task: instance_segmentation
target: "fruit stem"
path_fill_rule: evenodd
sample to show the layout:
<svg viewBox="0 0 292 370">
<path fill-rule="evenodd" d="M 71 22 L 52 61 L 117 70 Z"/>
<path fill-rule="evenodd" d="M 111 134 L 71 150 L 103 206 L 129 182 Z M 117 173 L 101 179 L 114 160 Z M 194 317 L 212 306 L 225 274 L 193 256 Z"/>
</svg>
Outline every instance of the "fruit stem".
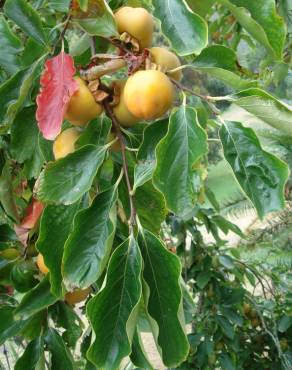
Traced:
<svg viewBox="0 0 292 370">
<path fill-rule="evenodd" d="M 126 147 L 123 136 L 120 129 L 119 123 L 113 112 L 112 108 L 109 103 L 109 102 L 106 98 L 103 102 L 103 104 L 105 111 L 108 116 L 112 121 L 116 134 L 120 143 L 122 157 L 123 165 L 123 169 L 126 181 L 126 183 L 128 191 L 130 206 L 130 213 L 129 226 L 131 230 L 132 231 L 134 230 L 133 229 L 136 224 L 136 211 L 134 203 L 134 198 L 132 189 L 130 181 L 127 161 L 126 156 Z"/>
</svg>

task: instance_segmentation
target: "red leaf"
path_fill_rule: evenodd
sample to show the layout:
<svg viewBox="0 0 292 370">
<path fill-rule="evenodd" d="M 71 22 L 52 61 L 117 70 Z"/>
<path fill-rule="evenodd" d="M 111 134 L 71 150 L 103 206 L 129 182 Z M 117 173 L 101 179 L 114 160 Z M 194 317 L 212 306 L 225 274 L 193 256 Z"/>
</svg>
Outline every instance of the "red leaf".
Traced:
<svg viewBox="0 0 292 370">
<path fill-rule="evenodd" d="M 36 100 L 37 104 L 36 119 L 37 119 L 39 128 L 45 138 L 53 141 L 60 132 L 64 116 L 71 97 L 78 89 L 78 83 L 73 78 L 75 71 L 73 58 L 69 55 L 63 52 L 62 51 L 59 55 L 46 61 L 45 68 L 40 80 L 41 88 Z"/>
<path fill-rule="evenodd" d="M 21 228 L 28 229 L 32 229 L 36 224 L 41 215 L 44 208 L 44 204 L 39 201 L 35 199 L 34 198 L 28 207 L 27 207 L 24 218 L 19 226 Z"/>
</svg>

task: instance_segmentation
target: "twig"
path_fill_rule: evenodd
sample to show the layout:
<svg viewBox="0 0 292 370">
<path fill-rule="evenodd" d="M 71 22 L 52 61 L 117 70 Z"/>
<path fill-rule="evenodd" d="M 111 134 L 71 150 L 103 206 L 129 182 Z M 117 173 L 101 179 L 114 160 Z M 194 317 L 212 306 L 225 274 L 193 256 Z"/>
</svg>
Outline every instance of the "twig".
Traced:
<svg viewBox="0 0 292 370">
<path fill-rule="evenodd" d="M 116 118 L 108 101 L 106 99 L 103 103 L 103 104 L 105 111 L 108 116 L 112 121 L 115 131 L 120 143 L 122 156 L 123 166 L 124 173 L 126 181 L 129 196 L 130 206 L 130 214 L 129 225 L 131 229 L 132 230 L 134 229 L 133 228 L 136 224 L 136 211 L 134 203 L 133 195 L 129 177 L 128 167 L 126 157 L 126 147 L 123 136 L 120 129 L 119 124 L 119 123 Z"/>
<path fill-rule="evenodd" d="M 59 42 L 64 39 L 64 37 L 70 22 L 72 16 L 71 9 L 70 9 L 68 14 L 64 21 L 64 27 L 53 47 L 52 54 L 54 54 L 56 48 Z"/>
<path fill-rule="evenodd" d="M 97 37 L 93 36 L 91 38 L 91 55 L 96 55 L 97 52 L 96 47 L 96 38 Z"/>
<path fill-rule="evenodd" d="M 8 353 L 6 349 L 5 343 L 3 346 L 3 350 L 6 360 L 8 367 L 9 370 L 11 370 L 9 358 Z"/>
<path fill-rule="evenodd" d="M 102 38 L 110 43 L 125 53 L 129 53 L 133 54 L 131 50 L 127 48 L 123 42 L 113 38 L 102 37 Z"/>
</svg>

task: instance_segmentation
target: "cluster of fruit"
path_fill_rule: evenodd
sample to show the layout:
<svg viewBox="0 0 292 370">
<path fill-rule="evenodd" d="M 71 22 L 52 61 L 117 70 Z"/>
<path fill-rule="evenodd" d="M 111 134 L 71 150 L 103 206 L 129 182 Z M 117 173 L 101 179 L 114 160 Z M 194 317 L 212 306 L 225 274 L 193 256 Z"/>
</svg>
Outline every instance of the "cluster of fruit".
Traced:
<svg viewBox="0 0 292 370">
<path fill-rule="evenodd" d="M 114 14 L 118 30 L 122 40 L 127 34 L 127 40 L 131 40 L 134 44 L 138 45 L 138 53 L 142 53 L 148 47 L 149 57 L 148 70 L 145 62 L 143 66 L 145 68 L 137 71 L 126 80 L 122 80 L 114 81 L 110 87 L 114 93 L 115 97 L 112 104 L 113 113 L 122 127 L 129 127 L 133 126 L 142 120 L 151 120 L 156 119 L 164 115 L 172 105 L 174 100 L 175 94 L 174 86 L 171 80 L 179 81 L 182 76 L 181 70 L 174 70 L 181 66 L 178 56 L 163 47 L 151 47 L 153 37 L 154 23 L 153 17 L 148 11 L 143 8 L 122 7 Z M 101 114 L 103 110 L 102 105 L 96 101 L 85 81 L 79 77 L 76 78 L 79 88 L 75 94 L 71 97 L 65 117 L 73 126 L 83 126 L 89 121 L 95 118 Z M 55 159 L 61 158 L 74 151 L 74 146 L 76 141 L 80 135 L 80 131 L 75 128 L 69 128 L 61 133 L 55 141 L 53 148 Z"/>
</svg>

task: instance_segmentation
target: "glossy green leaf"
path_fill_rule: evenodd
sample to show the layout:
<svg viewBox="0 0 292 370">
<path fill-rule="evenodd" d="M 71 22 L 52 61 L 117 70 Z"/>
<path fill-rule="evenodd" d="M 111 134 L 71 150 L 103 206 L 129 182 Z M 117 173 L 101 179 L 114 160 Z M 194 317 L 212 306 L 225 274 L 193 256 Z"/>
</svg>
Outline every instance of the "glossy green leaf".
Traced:
<svg viewBox="0 0 292 370">
<path fill-rule="evenodd" d="M 24 326 L 26 322 L 21 320 L 15 320 L 14 315 L 14 313 L 15 307 L 6 305 L 2 305 L 0 308 L 0 314 L 1 318 L 0 325 L 0 343 L 1 345 L 8 339 L 18 334 L 20 331 Z"/>
<path fill-rule="evenodd" d="M 63 267 L 62 271 L 65 285 L 69 291 L 76 287 L 84 288 L 89 286 L 97 280 L 103 272 L 109 257 L 113 240 L 115 228 L 115 211 L 117 196 L 116 188 L 112 188 L 97 195 L 89 208 L 80 211 L 75 218 L 72 231 L 65 245 L 63 261 Z"/>
<path fill-rule="evenodd" d="M 25 260 L 20 260 L 19 262 L 15 263 L 11 271 L 10 276 L 13 283 L 13 285 L 17 291 L 21 292 L 25 292 L 37 285 L 38 281 L 35 277 L 37 275 L 38 271 L 34 262 L 33 261 Z"/>
<path fill-rule="evenodd" d="M 291 136 L 292 136 L 292 111 L 291 107 L 281 102 L 277 99 L 271 95 L 264 91 L 260 89 L 252 88 L 240 92 L 232 96 L 234 99 L 234 103 L 262 120 L 271 126 Z"/>
<path fill-rule="evenodd" d="M 19 221 L 19 214 L 15 200 L 13 188 L 11 171 L 9 162 L 7 162 L 4 167 L 0 178 L 0 202 L 6 213 L 11 218 L 16 221 Z"/>
<path fill-rule="evenodd" d="M 14 368 L 16 370 L 38 370 L 40 369 L 40 365 L 43 364 L 44 360 L 43 336 L 40 336 L 28 344 L 24 352 L 20 358 L 17 361 Z"/>
<path fill-rule="evenodd" d="M 237 18 L 237 20 L 252 36 L 255 39 L 264 46 L 272 57 L 279 59 L 281 59 L 286 35 L 285 25 L 283 19 L 277 14 L 274 0 L 260 0 L 256 1 L 252 0 L 220 0 L 221 3 L 228 8 L 231 13 Z"/>
<path fill-rule="evenodd" d="M 206 73 L 220 80 L 227 85 L 237 90 L 242 89 L 253 86 L 257 83 L 242 79 L 237 73 L 239 72 L 237 66 L 237 57 L 234 51 L 231 49 L 221 45 L 214 45 L 204 49 L 201 53 L 195 60 L 192 64 L 192 67 L 196 70 Z"/>
<path fill-rule="evenodd" d="M 140 187 L 136 190 L 135 199 L 135 204 L 140 221 L 142 226 L 155 233 L 159 233 L 161 227 L 161 223 L 165 220 L 167 213 L 166 205 L 165 200 L 162 194 L 155 189 L 151 181 L 149 181 Z"/>
<path fill-rule="evenodd" d="M 83 146 L 88 144 L 92 144 L 98 146 L 103 146 L 107 144 L 108 136 L 110 132 L 111 126 L 111 121 L 108 117 L 104 116 L 102 116 L 90 122 L 82 133 L 79 138 L 75 144 L 75 148 L 79 148 Z"/>
<path fill-rule="evenodd" d="M 50 312 L 57 326 L 65 329 L 65 332 L 63 332 L 62 336 L 66 344 L 70 347 L 74 347 L 81 336 L 83 332 L 84 325 L 78 315 L 75 311 L 73 307 L 64 302 L 61 301 L 51 307 Z"/>
<path fill-rule="evenodd" d="M 210 12 L 212 6 L 215 2 L 215 0 L 203 0 L 205 1 L 199 0 L 186 0 L 187 2 L 187 3 L 194 12 L 202 16 L 203 17 Z"/>
<path fill-rule="evenodd" d="M 37 286 L 25 294 L 22 299 L 20 303 L 14 312 L 15 318 L 20 318 L 25 319 L 55 303 L 57 301 L 57 297 L 53 295 L 50 291 L 50 285 L 48 275 L 42 279 L 42 280 Z"/>
<path fill-rule="evenodd" d="M 150 316 L 158 326 L 158 332 L 155 333 L 157 343 L 161 352 L 164 364 L 169 367 L 174 367 L 181 363 L 187 356 L 189 349 L 188 341 L 183 326 L 183 321 L 181 316 L 182 294 L 179 282 L 181 271 L 181 266 L 179 260 L 175 255 L 168 251 L 159 239 L 153 234 L 146 230 L 142 230 L 139 236 L 139 244 L 144 262 L 143 277 L 149 289 L 149 297 L 146 298 L 147 309 Z"/>
<path fill-rule="evenodd" d="M 107 37 L 117 36 L 118 34 L 114 17 L 111 10 L 107 4 L 105 0 L 97 0 L 88 5 L 87 12 L 81 12 L 73 19 L 76 24 L 82 29 L 89 34 L 98 36 Z"/>
<path fill-rule="evenodd" d="M 212 272 L 210 271 L 201 271 L 196 278 L 196 282 L 198 286 L 200 289 L 204 289 L 206 287 L 210 280 L 212 276 Z"/>
<path fill-rule="evenodd" d="M 1 125 L 10 125 L 13 121 L 17 113 L 21 109 L 28 98 L 35 78 L 36 78 L 37 72 L 42 64 L 42 60 L 38 60 L 33 64 L 29 67 L 18 72 L 0 86 L 0 119 Z"/>
<path fill-rule="evenodd" d="M 75 363 L 71 353 L 64 343 L 63 339 L 61 337 L 56 330 L 52 329 L 53 328 L 48 328 L 45 337 L 45 341 L 51 354 L 51 370 L 77 370 L 77 367 Z"/>
<path fill-rule="evenodd" d="M 231 358 L 229 354 L 227 353 L 221 353 L 219 356 L 219 362 L 222 368 L 222 370 L 236 370 L 236 367 L 235 367 Z"/>
<path fill-rule="evenodd" d="M 217 317 L 216 315 L 216 320 L 218 323 L 222 331 L 228 338 L 232 340 L 234 338 L 235 334 L 235 332 L 230 322 L 224 317 L 220 315 L 218 315 Z"/>
<path fill-rule="evenodd" d="M 47 40 L 46 35 L 42 26 L 41 18 L 31 5 L 27 1 L 23 0 L 8 0 L 5 2 L 4 9 L 5 15 L 16 23 L 21 29 L 25 33 L 39 43 L 46 44 Z"/>
<path fill-rule="evenodd" d="M 37 193 L 39 199 L 45 202 L 49 202 L 62 203 L 66 205 L 74 203 L 79 199 L 89 190 L 91 186 L 98 169 L 104 160 L 105 152 L 105 148 L 98 149 L 92 145 L 86 145 L 73 153 L 53 163 L 49 163 L 39 178 L 39 183 Z"/>
<path fill-rule="evenodd" d="M 192 108 L 182 105 L 179 109 L 174 111 L 171 115 L 169 125 L 168 133 L 159 143 L 156 150 L 157 164 L 153 177 L 155 187 L 162 192 L 166 200 L 168 208 L 178 215 L 183 217 L 189 213 L 193 208 L 197 198 L 196 190 L 194 187 L 194 177 L 195 173 L 193 167 L 196 162 L 207 152 L 207 136 L 205 132 L 198 123 L 196 111 Z"/>
<path fill-rule="evenodd" d="M 19 334 L 20 336 L 25 338 L 27 340 L 33 340 L 37 338 L 42 334 L 43 328 L 44 325 L 47 319 L 47 313 L 46 309 L 43 310 L 35 314 L 25 321 L 25 325 L 24 325 Z"/>
<path fill-rule="evenodd" d="M 35 247 L 40 251 L 44 258 L 44 262 L 50 271 L 49 277 L 51 285 L 51 292 L 58 297 L 62 295 L 62 283 L 61 266 L 64 248 L 65 243 L 67 239 L 72 226 L 73 219 L 80 205 L 80 201 L 69 206 L 59 205 L 48 205 L 45 209 L 42 216 L 40 224 L 39 236 Z"/>
<path fill-rule="evenodd" d="M 142 291 L 141 280 L 142 260 L 138 245 L 132 235 L 127 240 L 118 247 L 113 254 L 110 260 L 106 278 L 106 283 L 104 288 L 93 298 L 89 302 L 87 306 L 87 313 L 93 329 L 95 333 L 95 339 L 88 352 L 87 358 L 99 368 L 106 370 L 117 370 L 123 358 L 130 354 L 131 350 L 131 343 L 137 321 L 138 307 L 141 297 Z"/>
<path fill-rule="evenodd" d="M 130 357 L 132 363 L 139 368 L 150 370 L 154 370 L 148 359 L 144 349 L 142 340 L 141 339 L 138 331 L 136 329 L 133 339 L 132 347 L 132 351 Z"/>
<path fill-rule="evenodd" d="M 263 150 L 257 137 L 252 129 L 246 128 L 239 122 L 225 122 L 220 129 L 220 137 L 223 147 L 225 157 L 231 167 L 238 182 L 257 210 L 260 217 L 263 218 L 266 213 L 284 208 L 284 187 L 287 180 L 289 171 L 287 165 L 275 156 Z"/>
<path fill-rule="evenodd" d="M 17 35 L 12 32 L 8 24 L 3 17 L 0 17 L 0 47 L 2 51 L 6 51 L 0 53 L 0 67 L 4 69 L 7 74 L 11 75 L 15 73 L 20 69 L 22 64 L 21 60 L 18 55 L 23 48 L 21 40 L 17 36 Z"/>
<path fill-rule="evenodd" d="M 198 15 L 192 12 L 192 10 L 188 7 L 184 1 L 178 0 L 167 0 L 163 1 L 157 0 L 153 0 L 153 4 L 155 8 L 154 14 L 161 22 L 162 33 L 165 35 L 170 42 L 173 48 L 179 55 L 184 56 L 192 54 L 198 54 L 207 46 L 208 38 L 208 30 L 206 22 Z"/>
<path fill-rule="evenodd" d="M 134 177 L 134 181 L 133 190 L 135 191 L 137 187 L 141 186 L 148 181 L 151 180 L 156 164 L 155 151 L 157 145 L 162 138 L 166 135 L 168 126 L 168 120 L 160 120 L 162 121 L 157 121 L 146 127 L 143 134 L 143 140 L 138 152 L 137 157 L 137 165 L 135 166 Z"/>
</svg>

